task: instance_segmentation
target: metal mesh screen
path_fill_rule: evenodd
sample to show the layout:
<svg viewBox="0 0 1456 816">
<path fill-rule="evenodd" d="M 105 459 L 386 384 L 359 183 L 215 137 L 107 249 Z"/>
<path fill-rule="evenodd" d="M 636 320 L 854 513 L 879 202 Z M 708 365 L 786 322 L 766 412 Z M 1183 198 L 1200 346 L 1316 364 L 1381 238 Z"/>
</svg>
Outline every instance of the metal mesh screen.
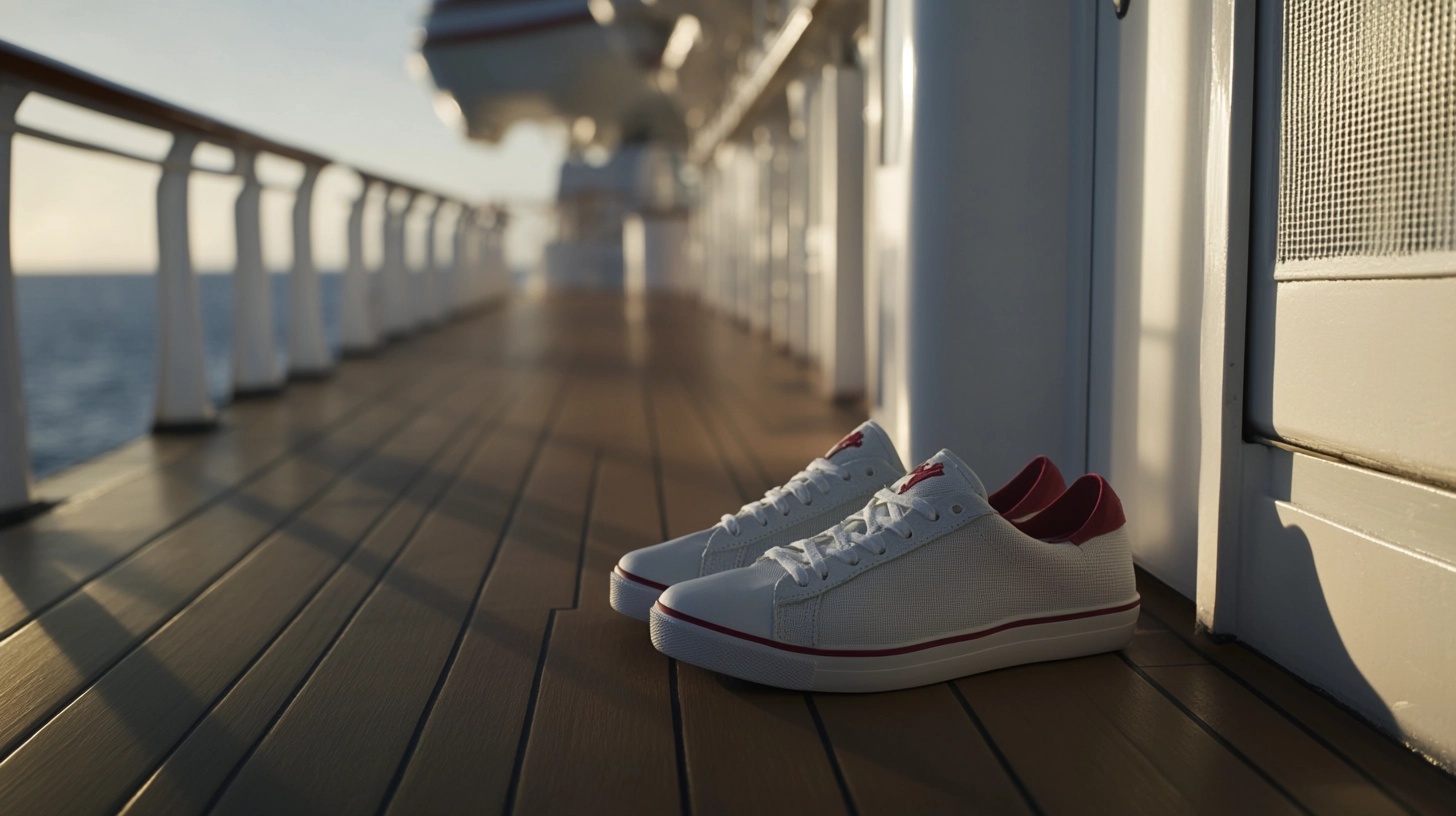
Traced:
<svg viewBox="0 0 1456 816">
<path fill-rule="evenodd" d="M 1279 262 L 1348 257 L 1405 255 L 1456 250 L 1456 3 L 1451 0 L 1285 0 L 1277 253 Z"/>
</svg>

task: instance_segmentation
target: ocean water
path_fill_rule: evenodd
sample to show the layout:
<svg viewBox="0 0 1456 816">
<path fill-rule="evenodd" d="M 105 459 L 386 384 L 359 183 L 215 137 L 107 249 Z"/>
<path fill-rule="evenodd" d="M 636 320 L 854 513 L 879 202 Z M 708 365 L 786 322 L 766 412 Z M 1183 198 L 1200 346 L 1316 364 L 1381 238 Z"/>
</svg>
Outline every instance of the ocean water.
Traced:
<svg viewBox="0 0 1456 816">
<path fill-rule="evenodd" d="M 115 448 L 146 433 L 150 427 L 155 384 L 157 328 L 155 275 L 17 275 L 18 317 L 33 474 L 45 476 Z M 232 276 L 199 275 L 201 309 L 210 389 L 216 404 L 226 403 L 230 391 L 232 334 Z M 331 345 L 337 350 L 340 277 L 336 274 L 321 275 L 325 327 Z M 275 274 L 272 281 L 277 341 L 281 358 L 286 351 L 288 296 L 286 275 Z"/>
</svg>

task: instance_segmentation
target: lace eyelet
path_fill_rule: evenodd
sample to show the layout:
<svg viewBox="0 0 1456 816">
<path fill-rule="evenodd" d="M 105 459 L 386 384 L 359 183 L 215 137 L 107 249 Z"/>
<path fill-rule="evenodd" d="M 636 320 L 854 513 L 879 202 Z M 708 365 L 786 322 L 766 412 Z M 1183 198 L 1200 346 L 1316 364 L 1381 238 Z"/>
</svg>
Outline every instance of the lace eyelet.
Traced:
<svg viewBox="0 0 1456 816">
<path fill-rule="evenodd" d="M 962 506 L 958 504 L 952 505 L 951 510 L 953 514 L 959 515 L 963 510 Z"/>
<path fill-rule="evenodd" d="M 939 521 L 940 515 L 937 511 L 934 515 L 930 516 L 930 521 L 935 522 Z"/>
<path fill-rule="evenodd" d="M 856 558 L 856 559 L 850 562 L 849 563 L 850 566 L 857 566 L 860 562 L 858 558 Z"/>
<path fill-rule="evenodd" d="M 907 533 L 903 537 L 906 541 L 912 538 L 914 534 L 914 530 L 907 530 Z"/>
<path fill-rule="evenodd" d="M 871 477 L 875 476 L 875 469 L 872 467 L 865 469 L 865 475 Z"/>
<path fill-rule="evenodd" d="M 852 473 L 847 472 L 841 477 L 842 481 L 850 481 L 853 477 Z"/>
</svg>

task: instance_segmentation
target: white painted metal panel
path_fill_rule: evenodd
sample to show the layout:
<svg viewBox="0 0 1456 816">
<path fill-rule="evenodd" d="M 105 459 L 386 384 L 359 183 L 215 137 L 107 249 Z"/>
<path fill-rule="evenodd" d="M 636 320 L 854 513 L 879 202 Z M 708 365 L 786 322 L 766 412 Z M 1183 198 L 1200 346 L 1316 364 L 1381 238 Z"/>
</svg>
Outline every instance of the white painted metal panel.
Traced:
<svg viewBox="0 0 1456 816">
<path fill-rule="evenodd" d="M 1193 596 L 1197 564 L 1199 438 L 1199 352 L 1204 256 L 1205 133 L 1208 87 L 1209 7 L 1188 3 L 1139 3 L 1120 21 L 1109 4 L 1097 4 L 1097 109 L 1092 341 L 1089 381 L 1088 468 L 1106 474 L 1124 500 L 1138 563 L 1187 596 Z"/>
<path fill-rule="evenodd" d="M 1456 696 L 1451 693 L 1450 677 L 1456 676 L 1456 591 L 1456 495 L 1415 483 L 1298 453 L 1250 445 L 1246 459 L 1250 491 L 1245 508 L 1246 542 L 1238 578 L 1239 638 L 1352 707 L 1385 731 L 1403 738 L 1451 768 L 1456 761 Z"/>
<path fill-rule="evenodd" d="M 1273 437 L 1383 469 L 1447 484 L 1456 484 L 1456 324 L 1456 278 L 1429 279 L 1280 282 L 1272 341 L 1250 382 L 1249 416 L 1259 430 Z"/>
</svg>

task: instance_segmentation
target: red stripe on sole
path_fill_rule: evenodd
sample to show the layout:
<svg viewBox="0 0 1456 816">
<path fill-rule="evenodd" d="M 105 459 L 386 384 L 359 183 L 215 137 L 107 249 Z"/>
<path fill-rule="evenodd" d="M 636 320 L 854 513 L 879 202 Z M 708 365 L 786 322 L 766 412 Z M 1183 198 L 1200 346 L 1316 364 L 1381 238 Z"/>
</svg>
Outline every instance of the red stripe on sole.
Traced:
<svg viewBox="0 0 1456 816">
<path fill-rule="evenodd" d="M 786 644 L 735 630 L 676 611 L 664 605 L 660 600 L 655 603 L 655 608 L 668 616 L 723 634 L 785 651 L 808 655 L 842 657 L 871 657 L 899 655 L 950 644 L 978 639 L 1011 629 L 1034 625 L 1054 623 L 1113 614 L 1136 608 L 1140 605 L 1140 598 L 1120 606 L 1083 612 L 1014 621 L 981 631 L 943 638 L 914 645 L 885 649 L 823 649 Z"/>
<path fill-rule="evenodd" d="M 667 585 L 652 581 L 632 574 L 624 570 L 619 566 L 615 566 L 614 571 L 622 578 L 659 590 L 665 590 L 669 588 Z"/>
</svg>

